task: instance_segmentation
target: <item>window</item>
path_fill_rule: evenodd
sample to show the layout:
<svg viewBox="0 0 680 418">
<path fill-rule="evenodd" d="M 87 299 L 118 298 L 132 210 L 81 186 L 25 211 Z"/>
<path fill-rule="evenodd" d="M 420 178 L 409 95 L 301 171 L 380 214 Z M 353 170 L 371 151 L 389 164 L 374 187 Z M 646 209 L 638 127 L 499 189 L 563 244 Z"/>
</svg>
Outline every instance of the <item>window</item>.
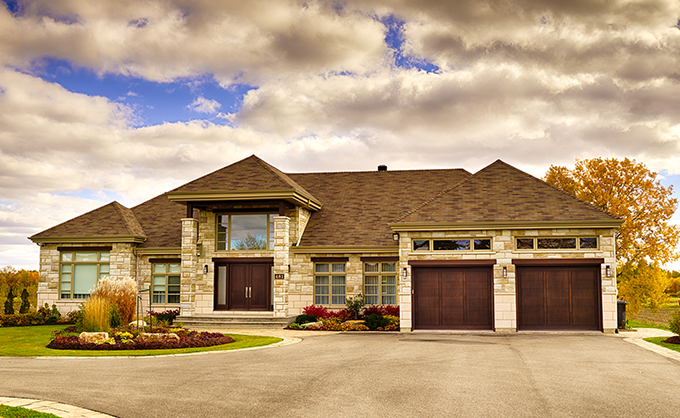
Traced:
<svg viewBox="0 0 680 418">
<path fill-rule="evenodd" d="M 594 237 L 550 237 L 538 238 L 518 237 L 516 240 L 516 250 L 532 250 L 536 249 L 541 250 L 575 250 L 598 249 L 598 238 Z"/>
<path fill-rule="evenodd" d="M 88 298 L 90 293 L 96 286 L 98 280 L 109 276 L 109 267 L 110 251 L 61 251 L 60 276 L 60 299 L 84 299 Z"/>
<path fill-rule="evenodd" d="M 476 251 L 491 250 L 491 238 L 470 239 L 466 238 L 467 239 L 427 240 L 413 240 L 413 251 L 430 251 L 431 248 L 435 251 Z"/>
<path fill-rule="evenodd" d="M 397 301 L 396 293 L 397 275 L 396 262 L 364 262 L 364 294 L 366 304 L 373 305 L 396 305 Z"/>
<path fill-rule="evenodd" d="M 345 273 L 345 263 L 315 263 L 315 270 L 314 304 L 321 305 L 345 305 L 346 280 Z"/>
<path fill-rule="evenodd" d="M 217 250 L 274 250 L 274 220 L 275 214 L 249 214 L 230 214 L 217 216 Z"/>
<path fill-rule="evenodd" d="M 158 263 L 154 263 L 152 269 L 152 279 L 153 293 L 152 302 L 155 304 L 180 304 L 180 279 L 181 265 L 173 263 L 164 264 Z"/>
</svg>

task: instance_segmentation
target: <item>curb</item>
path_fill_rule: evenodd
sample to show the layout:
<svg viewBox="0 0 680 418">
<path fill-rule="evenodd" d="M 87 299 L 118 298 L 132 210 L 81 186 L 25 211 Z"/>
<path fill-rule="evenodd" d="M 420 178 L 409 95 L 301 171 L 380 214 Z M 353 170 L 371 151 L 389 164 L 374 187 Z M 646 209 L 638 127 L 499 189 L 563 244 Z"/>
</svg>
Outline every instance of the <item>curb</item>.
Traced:
<svg viewBox="0 0 680 418">
<path fill-rule="evenodd" d="M 4 397 L 0 397 L 0 404 L 13 407 L 20 407 L 40 412 L 53 414 L 62 418 L 115 418 L 113 416 L 90 410 L 70 405 L 55 402 L 24 398 Z"/>
</svg>

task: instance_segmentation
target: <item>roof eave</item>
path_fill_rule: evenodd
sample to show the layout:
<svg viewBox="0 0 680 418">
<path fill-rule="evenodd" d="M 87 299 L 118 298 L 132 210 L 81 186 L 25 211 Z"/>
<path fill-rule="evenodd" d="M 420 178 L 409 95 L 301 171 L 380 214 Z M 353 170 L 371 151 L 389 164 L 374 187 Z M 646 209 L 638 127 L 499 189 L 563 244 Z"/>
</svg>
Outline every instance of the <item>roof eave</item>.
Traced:
<svg viewBox="0 0 680 418">
<path fill-rule="evenodd" d="M 186 192 L 171 192 L 167 193 L 168 198 L 174 202 L 186 204 L 190 202 L 219 201 L 246 200 L 258 201 L 259 200 L 284 200 L 296 205 L 312 210 L 317 211 L 321 209 L 322 203 L 293 189 L 280 189 L 278 190 L 258 190 L 238 191 Z"/>
<path fill-rule="evenodd" d="M 392 223 L 388 224 L 390 228 L 396 232 L 419 231 L 439 231 L 446 230 L 450 231 L 457 230 L 461 231 L 466 230 L 530 229 L 564 229 L 593 228 L 601 229 L 618 228 L 624 221 L 616 218 L 611 220 L 592 220 L 570 221 L 514 221 L 474 222 L 434 223 L 430 222 L 424 223 Z"/>
<path fill-rule="evenodd" d="M 147 237 L 143 236 L 129 235 L 117 235 L 113 236 L 89 236 L 75 237 L 71 236 L 59 237 L 29 237 L 28 239 L 37 244 L 50 244 L 73 243 L 135 243 L 139 244 L 146 241 Z"/>
</svg>

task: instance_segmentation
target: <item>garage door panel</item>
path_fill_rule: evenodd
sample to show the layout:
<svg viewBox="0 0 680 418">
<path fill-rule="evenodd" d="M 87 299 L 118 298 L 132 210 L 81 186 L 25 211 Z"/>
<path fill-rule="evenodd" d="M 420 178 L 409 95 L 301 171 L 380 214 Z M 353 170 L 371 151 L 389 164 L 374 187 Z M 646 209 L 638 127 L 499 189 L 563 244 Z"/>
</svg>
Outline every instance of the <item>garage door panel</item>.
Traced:
<svg viewBox="0 0 680 418">
<path fill-rule="evenodd" d="M 519 329 L 534 330 L 553 329 L 599 330 L 601 322 L 599 280 L 599 266 L 517 266 L 517 276 Z"/>
<path fill-rule="evenodd" d="M 425 329 L 492 329 L 491 288 L 491 268 L 461 268 L 414 268 L 414 324 L 416 328 Z M 423 295 L 423 290 L 427 291 L 428 295 Z"/>
</svg>

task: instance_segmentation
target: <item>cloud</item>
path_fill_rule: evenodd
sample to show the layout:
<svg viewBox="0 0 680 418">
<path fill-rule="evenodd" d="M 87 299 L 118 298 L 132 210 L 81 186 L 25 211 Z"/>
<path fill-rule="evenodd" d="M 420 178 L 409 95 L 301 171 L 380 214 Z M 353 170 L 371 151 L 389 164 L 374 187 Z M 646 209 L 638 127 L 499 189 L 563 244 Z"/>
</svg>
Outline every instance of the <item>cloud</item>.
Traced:
<svg viewBox="0 0 680 418">
<path fill-rule="evenodd" d="M 189 105 L 186 107 L 195 112 L 212 114 L 217 112 L 217 110 L 221 107 L 220 103 L 214 100 L 207 99 L 201 96 L 195 100 Z"/>
</svg>

